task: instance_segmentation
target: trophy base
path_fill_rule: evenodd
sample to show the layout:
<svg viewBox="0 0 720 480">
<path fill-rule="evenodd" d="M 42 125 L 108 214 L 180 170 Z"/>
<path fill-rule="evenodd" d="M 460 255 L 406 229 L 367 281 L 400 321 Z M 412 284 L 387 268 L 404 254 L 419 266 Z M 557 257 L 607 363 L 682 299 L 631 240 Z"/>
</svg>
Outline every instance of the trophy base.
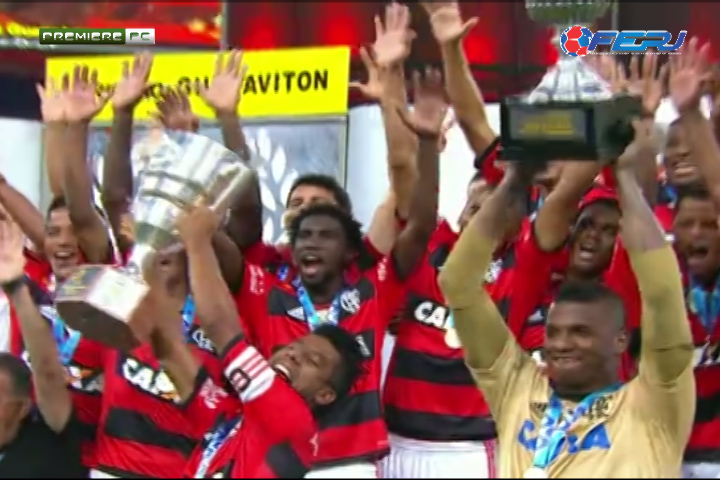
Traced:
<svg viewBox="0 0 720 480">
<path fill-rule="evenodd" d="M 545 103 L 528 103 L 524 97 L 508 97 L 502 100 L 500 106 L 501 132 L 501 158 L 510 161 L 530 162 L 534 161 L 545 162 L 556 160 L 582 160 L 607 162 L 617 159 L 633 139 L 634 135 L 631 120 L 642 115 L 641 100 L 632 96 L 620 95 L 605 100 L 587 101 L 553 101 Z"/>
<path fill-rule="evenodd" d="M 66 280 L 57 288 L 55 301 L 58 313 L 69 327 L 78 331 L 87 338 L 124 351 L 129 351 L 148 341 L 153 325 L 145 319 L 136 318 L 132 315 L 139 304 L 149 291 L 149 287 L 139 277 L 105 265 L 82 265 Z"/>
</svg>

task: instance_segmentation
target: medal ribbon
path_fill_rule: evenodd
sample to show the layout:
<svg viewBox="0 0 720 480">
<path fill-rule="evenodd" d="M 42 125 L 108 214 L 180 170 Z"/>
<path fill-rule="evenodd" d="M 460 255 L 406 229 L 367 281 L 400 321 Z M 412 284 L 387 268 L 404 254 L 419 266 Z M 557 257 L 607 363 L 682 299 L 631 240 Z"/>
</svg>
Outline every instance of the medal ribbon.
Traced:
<svg viewBox="0 0 720 480">
<path fill-rule="evenodd" d="M 690 276 L 690 286 L 689 293 L 691 302 L 691 306 L 705 328 L 708 335 L 712 335 L 720 312 L 720 278 L 717 279 L 713 289 L 708 292 Z"/>
<path fill-rule="evenodd" d="M 292 283 L 296 290 L 297 298 L 303 310 L 310 331 L 312 331 L 324 323 L 329 323 L 333 325 L 337 325 L 339 321 L 341 306 L 340 299 L 344 289 L 335 297 L 330 306 L 325 321 L 321 319 L 317 311 L 306 290 L 298 277 Z M 278 271 L 277 277 L 282 281 L 286 281 L 288 276 L 289 268 L 287 265 L 282 265 Z"/>
<path fill-rule="evenodd" d="M 194 323 L 195 311 L 196 307 L 193 299 L 191 295 L 188 295 L 185 300 L 182 310 L 183 330 L 183 335 L 186 340 L 188 340 L 191 329 Z"/>
<path fill-rule="evenodd" d="M 343 291 L 339 292 L 333 300 L 329 308 L 326 319 L 323 321 L 320 317 L 306 290 L 298 278 L 292 282 L 296 289 L 297 298 L 304 312 L 305 318 L 311 332 L 324 323 L 328 323 L 333 325 L 337 325 L 339 321 L 341 305 L 340 299 L 342 295 Z"/>
<path fill-rule="evenodd" d="M 546 471 L 549 466 L 557 457 L 567 437 L 567 432 L 592 406 L 595 401 L 603 396 L 618 390 L 623 384 L 617 383 L 588 395 L 578 404 L 574 411 L 570 412 L 566 415 L 563 415 L 561 400 L 555 393 L 552 394 L 544 416 L 536 443 L 533 462 L 533 467 Z"/>
<path fill-rule="evenodd" d="M 206 446 L 202 451 L 201 458 L 195 473 L 194 478 L 204 478 L 209 468 L 212 461 L 217 453 L 233 431 L 239 424 L 242 418 L 236 417 L 222 423 L 211 435 Z"/>
<path fill-rule="evenodd" d="M 53 338 L 58 349 L 59 359 L 63 366 L 67 366 L 71 361 L 81 339 L 81 333 L 68 327 L 60 317 L 57 312 L 54 306 L 48 305 L 44 305 L 39 307 L 40 314 L 50 323 Z"/>
</svg>

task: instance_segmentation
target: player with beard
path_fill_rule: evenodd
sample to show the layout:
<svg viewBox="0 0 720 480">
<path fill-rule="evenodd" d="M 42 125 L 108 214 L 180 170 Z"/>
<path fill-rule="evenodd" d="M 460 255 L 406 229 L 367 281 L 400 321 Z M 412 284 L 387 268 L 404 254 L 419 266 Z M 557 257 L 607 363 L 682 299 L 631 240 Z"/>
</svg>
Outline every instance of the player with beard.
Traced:
<svg viewBox="0 0 720 480">
<path fill-rule="evenodd" d="M 94 433 L 100 406 L 93 384 L 95 380 L 89 371 L 83 372 L 79 364 L 89 354 L 86 347 L 84 354 L 77 355 L 78 337 L 70 338 L 70 332 L 63 327 L 62 321 L 53 322 L 51 300 L 44 298 L 44 304 L 38 309 L 39 297 L 48 297 L 47 293 L 25 274 L 26 259 L 23 250 L 23 238 L 20 229 L 9 216 L 3 214 L 0 225 L 0 243 L 2 250 L 3 291 L 12 303 L 17 330 L 22 332 L 18 347 L 23 351 L 16 353 L 32 368 L 36 411 L 30 408 L 33 399 L 28 391 L 5 392 L 6 405 L 3 415 L 3 434 L 4 474 L 9 477 L 16 476 L 52 475 L 67 476 L 82 475 L 79 462 L 81 450 L 85 467 L 92 467 L 94 460 Z M 29 454 L 34 447 L 41 456 L 37 459 L 30 459 Z M 57 274 L 68 273 L 55 265 Z M 26 450 L 24 459 L 20 455 L 22 447 Z M 49 320 L 53 326 L 52 330 L 46 325 Z M 8 360 L 4 360 L 5 368 L 9 368 Z M 27 372 L 27 381 L 30 388 L 30 376 Z M 53 453 L 42 449 L 58 450 Z M 83 378 L 83 373 L 88 373 L 87 378 Z"/>
<path fill-rule="evenodd" d="M 407 96 L 402 64 L 409 54 L 411 42 L 415 35 L 409 29 L 410 17 L 408 7 L 393 2 L 385 7 L 384 21 L 376 18 L 376 40 L 370 49 L 361 48 L 361 57 L 368 71 L 367 83 L 351 82 L 350 86 L 359 90 L 371 100 L 380 103 L 388 150 L 388 170 L 391 192 L 377 209 L 363 239 L 363 247 L 356 252 L 353 261 L 348 265 L 347 274 L 357 278 L 366 270 L 370 270 L 390 252 L 402 223 L 408 218 L 413 186 L 416 179 L 415 165 L 417 142 L 413 134 L 407 130 L 397 112 L 407 110 Z M 335 178 L 327 175 L 312 173 L 296 178 L 286 198 L 282 224 L 284 235 L 277 245 L 262 243 L 262 206 L 259 186 L 253 193 L 246 195 L 233 206 L 225 229 L 241 250 L 246 261 L 265 267 L 284 281 L 290 281 L 298 274 L 292 260 L 292 249 L 288 242 L 288 229 L 302 210 L 317 204 L 332 204 L 352 216 L 352 208 L 349 196 Z M 240 285 L 242 274 L 229 283 L 234 286 Z"/>
<path fill-rule="evenodd" d="M 702 175 L 702 184 L 679 189 L 675 210 L 674 232 L 677 250 L 685 268 L 686 305 L 695 343 L 695 370 L 698 397 L 695 426 L 686 451 L 684 471 L 687 477 L 720 477 L 720 421 L 718 417 L 717 398 L 720 393 L 719 357 L 720 329 L 717 318 L 720 313 L 717 300 L 718 292 L 718 271 L 720 264 L 720 250 L 717 221 L 720 204 L 720 151 L 713 127 L 702 112 L 701 103 L 704 81 L 709 68 L 708 45 L 697 49 L 697 42 L 692 42 L 688 51 L 684 52 L 681 59 L 673 59 L 671 66 L 670 96 L 674 106 L 680 115 L 679 124 L 683 127 L 692 151 L 692 158 Z"/>
<path fill-rule="evenodd" d="M 163 283 L 150 278 L 151 291 L 142 304 L 143 318 L 154 319 L 153 347 L 184 401 L 184 411 L 189 422 L 200 432 L 206 433 L 205 439 L 192 455 L 185 469 L 187 478 L 302 478 L 309 469 L 317 447 L 317 420 L 321 420 L 333 403 L 341 400 L 349 391 L 360 372 L 364 357 L 354 336 L 335 325 L 323 325 L 311 333 L 279 349 L 267 361 L 245 340 L 232 298 L 216 265 L 213 275 L 204 279 L 216 292 L 217 308 L 202 320 L 202 325 L 220 352 L 226 378 L 238 396 L 232 396 L 210 379 L 185 343 L 179 319 Z M 205 243 L 218 224 L 211 216 L 198 217 L 191 213 L 190 218 L 205 221 L 188 229 L 184 222 L 181 226 L 184 240 L 191 250 L 193 242 Z"/>
<path fill-rule="evenodd" d="M 318 461 L 311 476 L 326 478 L 330 476 L 376 478 L 375 461 L 387 454 L 388 446 L 380 399 L 380 352 L 385 331 L 403 299 L 404 282 L 417 266 L 436 224 L 438 138 L 445 112 L 442 88 L 433 75 L 417 85 L 415 108 L 411 117 L 403 117 L 419 138 L 418 179 L 407 223 L 396 243 L 392 254 L 358 278 L 348 278 L 344 273 L 362 243 L 359 225 L 342 210 L 327 204 L 316 205 L 303 210 L 293 222 L 290 240 L 299 275 L 290 282 L 281 281 L 261 267 L 246 262 L 242 287 L 235 297 L 248 340 L 268 358 L 277 347 L 293 342 L 323 323 L 337 324 L 350 331 L 361 343 L 367 362 L 367 372 L 353 385 L 352 394 L 336 405 L 320 424 Z M 202 280 L 213 272 L 204 272 L 216 264 L 209 243 L 193 242 L 188 248 L 191 283 L 200 315 L 216 308 L 215 292 Z M 193 219 L 188 225 L 201 225 L 201 219 Z"/>
<path fill-rule="evenodd" d="M 627 345 L 622 300 L 602 284 L 569 282 L 559 293 L 548 315 L 545 343 L 547 366 L 544 373 L 517 344 L 490 297 L 476 287 L 475 281 L 485 271 L 505 223 L 505 212 L 522 198 L 516 193 L 525 189 L 530 177 L 521 164 L 514 167 L 461 236 L 438 280 L 455 317 L 455 325 L 465 352 L 466 362 L 489 404 L 500 433 L 500 476 L 506 478 L 546 478 L 584 476 L 589 472 L 601 478 L 646 477 L 675 478 L 679 473 L 682 454 L 692 425 L 694 397 L 691 335 L 685 316 L 682 291 L 676 259 L 641 192 L 634 171 L 635 155 L 623 155 L 617 162 L 616 175 L 623 216 L 622 233 L 643 297 L 643 332 L 639 376 L 622 386 L 618 374 L 621 355 Z"/>
<path fill-rule="evenodd" d="M 717 319 L 720 315 L 720 235 L 717 221 L 719 217 L 718 209 L 708 191 L 703 186 L 686 186 L 678 190 L 674 226 L 675 246 L 683 267 L 687 312 L 695 346 L 694 364 L 697 387 L 697 399 L 695 423 L 685 454 L 684 478 L 718 478 L 720 474 L 720 415 L 717 408 L 717 399 L 720 393 L 720 323 Z"/>
</svg>

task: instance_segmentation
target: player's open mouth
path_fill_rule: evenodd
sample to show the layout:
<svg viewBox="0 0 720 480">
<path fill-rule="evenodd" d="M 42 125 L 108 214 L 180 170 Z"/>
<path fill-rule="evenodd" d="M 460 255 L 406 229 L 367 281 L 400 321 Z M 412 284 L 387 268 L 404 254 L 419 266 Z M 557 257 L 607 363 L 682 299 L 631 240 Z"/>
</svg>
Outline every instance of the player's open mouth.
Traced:
<svg viewBox="0 0 720 480">
<path fill-rule="evenodd" d="M 691 262 L 696 261 L 701 261 L 706 258 L 710 251 L 709 247 L 704 245 L 695 245 L 697 246 L 692 246 L 687 249 L 686 254 L 687 259 Z"/>
<path fill-rule="evenodd" d="M 323 262 L 317 255 L 308 253 L 309 254 L 303 254 L 300 259 L 300 268 L 302 272 L 307 275 L 313 275 L 317 273 L 319 269 Z"/>
<path fill-rule="evenodd" d="M 77 261 L 77 255 L 75 251 L 71 250 L 58 250 L 51 255 L 56 264 L 63 267 L 76 265 Z"/>
<path fill-rule="evenodd" d="M 578 249 L 577 254 L 579 259 L 585 261 L 593 260 L 596 254 L 598 249 L 598 245 L 594 242 L 589 242 L 585 243 L 578 244 Z"/>
<path fill-rule="evenodd" d="M 283 378 L 289 383 L 291 382 L 291 378 L 289 369 L 283 365 L 281 364 L 276 364 L 272 365 L 273 370 Z"/>
</svg>

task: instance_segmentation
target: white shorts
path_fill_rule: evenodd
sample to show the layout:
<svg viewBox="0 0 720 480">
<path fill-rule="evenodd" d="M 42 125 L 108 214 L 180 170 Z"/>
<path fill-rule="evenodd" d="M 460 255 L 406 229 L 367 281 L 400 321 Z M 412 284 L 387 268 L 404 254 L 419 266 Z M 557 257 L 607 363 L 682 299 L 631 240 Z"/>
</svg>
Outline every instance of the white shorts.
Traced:
<svg viewBox="0 0 720 480">
<path fill-rule="evenodd" d="M 720 463 L 708 463 L 704 462 L 702 463 L 683 463 L 683 477 L 686 478 L 720 479 Z"/>
<path fill-rule="evenodd" d="M 496 478 L 496 441 L 480 442 L 465 441 L 453 442 L 435 442 L 410 439 L 391 434 L 389 438 L 391 449 L 389 456 L 382 460 L 380 466 L 381 478 L 442 478 L 446 479 L 455 478 L 475 479 Z"/>
<path fill-rule="evenodd" d="M 307 473 L 305 479 L 312 479 L 349 478 L 356 479 L 378 479 L 378 469 L 376 464 L 368 462 L 358 462 L 360 463 L 331 467 L 314 469 Z"/>
</svg>

